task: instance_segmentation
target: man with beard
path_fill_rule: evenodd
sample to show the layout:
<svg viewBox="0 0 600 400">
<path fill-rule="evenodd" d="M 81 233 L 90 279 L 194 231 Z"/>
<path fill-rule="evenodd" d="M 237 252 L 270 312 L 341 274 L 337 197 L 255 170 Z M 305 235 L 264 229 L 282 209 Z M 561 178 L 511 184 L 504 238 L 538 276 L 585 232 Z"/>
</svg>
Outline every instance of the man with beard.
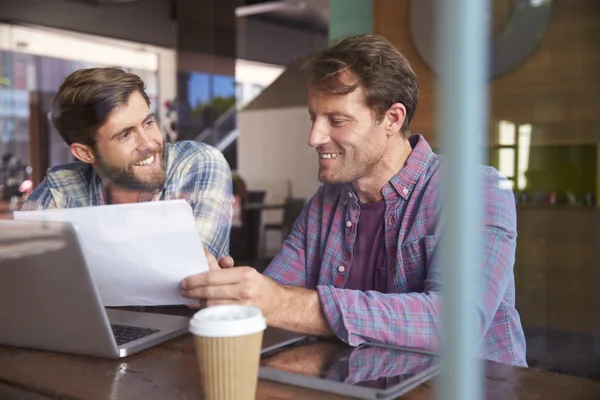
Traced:
<svg viewBox="0 0 600 400">
<path fill-rule="evenodd" d="M 90 68 L 76 71 L 66 78 L 52 102 L 52 122 L 78 162 L 50 168 L 44 180 L 33 192 L 23 206 L 23 210 L 84 207 L 101 205 L 177 199 L 184 199 L 189 202 L 196 218 L 199 234 L 205 246 L 215 257 L 227 255 L 233 201 L 230 169 L 221 152 L 203 143 L 185 141 L 172 144 L 165 143 L 157 124 L 142 80 L 137 76 L 116 68 Z"/>
<path fill-rule="evenodd" d="M 208 305 L 235 303 L 251 304 L 261 309 L 269 325 L 312 335 L 335 336 L 353 346 L 369 341 L 437 351 L 440 343 L 441 297 L 441 269 L 451 267 L 438 257 L 439 240 L 442 230 L 451 234 L 453 227 L 443 227 L 440 196 L 442 162 L 423 137 L 409 132 L 418 97 L 417 79 L 406 58 L 385 39 L 374 34 L 346 38 L 308 57 L 306 65 L 309 80 L 308 111 L 312 124 L 308 141 L 319 156 L 319 180 L 324 183 L 303 210 L 278 254 L 262 275 L 247 267 L 229 268 L 234 264 L 230 258 L 210 259 L 211 270 L 183 279 L 182 294 L 187 297 L 205 299 Z M 480 321 L 481 357 L 503 363 L 525 366 L 525 341 L 519 315 L 515 307 L 515 290 L 513 268 L 516 245 L 516 212 L 511 185 L 494 168 L 481 166 L 484 185 L 482 237 L 485 246 L 479 274 L 480 295 L 475 299 Z"/>
</svg>

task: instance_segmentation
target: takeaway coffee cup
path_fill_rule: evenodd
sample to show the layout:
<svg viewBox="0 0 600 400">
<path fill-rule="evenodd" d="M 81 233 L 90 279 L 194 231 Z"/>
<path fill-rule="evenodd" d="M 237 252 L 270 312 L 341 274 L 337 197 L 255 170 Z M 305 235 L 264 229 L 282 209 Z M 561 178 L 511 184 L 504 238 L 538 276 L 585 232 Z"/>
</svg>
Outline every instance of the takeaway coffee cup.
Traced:
<svg viewBox="0 0 600 400">
<path fill-rule="evenodd" d="M 255 399 L 263 331 L 267 326 L 260 310 L 256 307 L 240 305 L 220 305 L 206 308 L 196 313 L 191 320 L 189 330 L 194 336 L 197 359 L 205 400 L 246 400 Z"/>
</svg>

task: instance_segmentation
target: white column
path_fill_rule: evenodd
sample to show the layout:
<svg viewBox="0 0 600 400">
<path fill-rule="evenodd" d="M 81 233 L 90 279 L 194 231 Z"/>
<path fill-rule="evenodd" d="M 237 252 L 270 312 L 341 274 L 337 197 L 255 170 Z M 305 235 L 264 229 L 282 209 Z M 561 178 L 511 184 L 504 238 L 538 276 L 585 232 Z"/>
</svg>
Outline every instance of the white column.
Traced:
<svg viewBox="0 0 600 400">
<path fill-rule="evenodd" d="M 487 49 L 489 0 L 444 0 L 437 2 L 437 53 L 440 66 L 440 85 L 438 127 L 445 161 L 443 165 L 444 180 L 443 215 L 445 223 L 445 233 L 442 237 L 442 258 L 444 263 L 442 372 L 438 395 L 438 399 L 461 400 L 474 400 L 482 398 L 482 363 L 478 361 L 479 351 L 478 342 L 480 318 L 477 314 L 475 298 L 480 294 L 478 275 L 483 254 L 480 238 L 482 201 L 479 174 L 482 157 L 482 138 L 487 138 L 487 86 L 488 64 Z"/>
</svg>

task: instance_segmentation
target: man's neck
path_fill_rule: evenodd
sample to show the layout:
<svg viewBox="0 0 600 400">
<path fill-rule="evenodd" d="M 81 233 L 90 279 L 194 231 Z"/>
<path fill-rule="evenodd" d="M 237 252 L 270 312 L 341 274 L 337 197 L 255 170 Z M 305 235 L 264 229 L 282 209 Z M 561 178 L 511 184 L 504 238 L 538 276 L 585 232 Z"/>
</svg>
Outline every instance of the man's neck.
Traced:
<svg viewBox="0 0 600 400">
<path fill-rule="evenodd" d="M 404 166 L 412 150 L 410 143 L 407 138 L 398 138 L 398 142 L 391 146 L 390 152 L 385 154 L 381 161 L 369 175 L 352 182 L 361 203 L 372 203 L 383 199 L 382 189 Z"/>
<path fill-rule="evenodd" d="M 143 192 L 123 188 L 116 185 L 108 185 L 106 188 L 106 193 L 110 204 L 116 204 L 135 203 L 140 202 L 140 196 Z"/>
</svg>

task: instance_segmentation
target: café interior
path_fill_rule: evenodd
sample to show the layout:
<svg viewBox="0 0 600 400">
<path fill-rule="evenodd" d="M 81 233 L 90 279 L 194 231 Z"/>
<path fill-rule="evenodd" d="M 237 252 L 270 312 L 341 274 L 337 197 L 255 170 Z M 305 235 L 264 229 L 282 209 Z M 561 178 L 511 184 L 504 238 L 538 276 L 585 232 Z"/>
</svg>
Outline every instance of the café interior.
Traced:
<svg viewBox="0 0 600 400">
<path fill-rule="evenodd" d="M 262 273 L 277 252 L 305 204 L 319 188 L 317 154 L 307 144 L 309 128 L 306 85 L 294 61 L 333 38 L 372 32 L 386 38 L 406 56 L 419 80 L 419 104 L 410 131 L 424 135 L 436 153 L 443 153 L 438 114 L 439 79 L 435 53 L 435 1 L 407 0 L 0 0 L 0 219 L 10 219 L 44 177 L 48 168 L 75 160 L 49 119 L 51 99 L 67 75 L 80 68 L 118 66 L 142 77 L 165 142 L 189 140 L 207 143 L 222 152 L 230 166 L 235 200 L 229 251 L 237 264 L 252 266 Z M 600 0 L 491 0 L 488 18 L 490 52 L 486 130 L 479 139 L 484 144 L 484 160 L 508 178 L 515 196 L 518 232 L 515 265 L 516 304 L 526 337 L 528 372 L 486 370 L 485 398 L 511 399 L 540 398 L 600 398 L 600 33 Z M 176 341 L 152 352 L 162 355 L 139 363 L 117 361 L 107 364 L 95 360 L 29 356 L 0 346 L 0 398 L 151 398 L 199 398 L 193 372 L 179 373 L 177 368 L 195 369 L 190 341 Z M 342 398 L 260 381 L 256 398 Z M 411 398 L 432 398 L 431 388 L 420 389 Z M 31 364 L 38 363 L 45 376 L 35 378 Z M 52 384 L 69 378 L 81 384 Z M 160 369 L 163 361 L 172 367 Z"/>
</svg>

